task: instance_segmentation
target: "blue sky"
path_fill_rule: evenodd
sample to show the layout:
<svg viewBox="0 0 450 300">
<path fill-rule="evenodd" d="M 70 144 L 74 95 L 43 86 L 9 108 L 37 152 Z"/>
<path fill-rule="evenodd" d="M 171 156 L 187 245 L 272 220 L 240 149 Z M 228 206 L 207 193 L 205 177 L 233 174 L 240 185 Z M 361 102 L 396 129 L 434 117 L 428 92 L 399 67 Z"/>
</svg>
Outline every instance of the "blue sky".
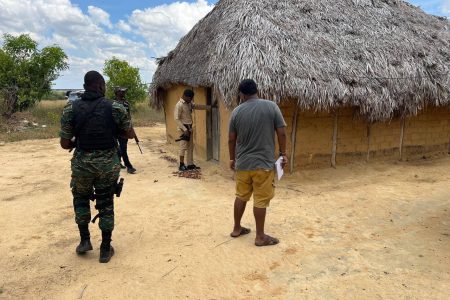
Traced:
<svg viewBox="0 0 450 300">
<path fill-rule="evenodd" d="M 57 44 L 61 46 L 69 56 L 70 69 L 64 73 L 55 83 L 54 88 L 78 88 L 82 86 L 83 74 L 92 69 L 101 70 L 105 60 L 114 56 L 128 61 L 134 66 L 139 67 L 144 82 L 150 82 L 156 67 L 153 57 L 163 56 L 169 51 L 175 47 L 179 39 L 184 35 L 204 16 L 212 9 L 217 0 L 85 0 L 0 0 L 0 35 L 6 33 L 15 34 L 28 33 L 43 46 Z M 450 17 L 450 0 L 408 0 L 413 4 L 432 14 Z"/>
<path fill-rule="evenodd" d="M 100 0 L 90 1 L 92 0 L 76 0 L 71 2 L 77 5 L 85 11 L 87 11 L 88 6 L 95 6 L 101 8 L 109 13 L 111 16 L 112 21 L 117 21 L 121 19 L 126 15 L 130 15 L 134 10 L 139 9 L 146 9 L 144 8 L 159 6 L 165 4 L 172 4 L 178 1 L 158 0 L 128 0 L 122 1 Z M 191 0 L 183 2 L 188 2 L 192 3 L 197 1 Z M 217 1 L 207 1 L 210 3 L 214 3 Z"/>
<path fill-rule="evenodd" d="M 435 15 L 446 16 L 450 18 L 450 1 L 448 0 L 409 0 L 408 2 L 420 7 L 427 12 Z"/>
</svg>

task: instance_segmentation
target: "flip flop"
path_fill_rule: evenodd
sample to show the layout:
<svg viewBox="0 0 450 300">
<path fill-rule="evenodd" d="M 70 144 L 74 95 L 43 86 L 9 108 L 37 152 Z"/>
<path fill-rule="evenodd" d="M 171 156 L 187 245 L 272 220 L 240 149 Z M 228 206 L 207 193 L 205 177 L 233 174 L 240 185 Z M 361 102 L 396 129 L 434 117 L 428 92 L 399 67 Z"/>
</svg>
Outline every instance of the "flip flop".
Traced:
<svg viewBox="0 0 450 300">
<path fill-rule="evenodd" d="M 261 244 L 259 244 L 255 242 L 255 246 L 259 247 L 268 246 L 276 245 L 280 242 L 279 241 L 277 238 L 275 238 L 268 236 L 268 239 Z"/>
<path fill-rule="evenodd" d="M 231 234 L 230 235 L 231 237 L 236 238 L 243 235 L 249 234 L 252 231 L 249 228 L 241 227 L 241 232 L 238 234 L 240 235 L 234 236 Z"/>
</svg>

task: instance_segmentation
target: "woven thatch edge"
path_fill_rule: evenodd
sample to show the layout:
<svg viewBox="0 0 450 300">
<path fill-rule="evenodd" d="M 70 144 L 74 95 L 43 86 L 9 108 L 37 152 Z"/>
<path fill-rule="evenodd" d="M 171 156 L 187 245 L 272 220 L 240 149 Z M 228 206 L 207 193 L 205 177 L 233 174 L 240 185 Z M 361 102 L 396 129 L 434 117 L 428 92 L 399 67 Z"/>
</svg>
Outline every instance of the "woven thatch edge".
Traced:
<svg viewBox="0 0 450 300">
<path fill-rule="evenodd" d="M 385 120 L 401 115 L 415 115 L 426 106 L 450 106 L 450 22 L 444 18 L 427 15 L 421 10 L 402 1 L 385 0 L 319 1 L 304 1 L 290 0 L 275 4 L 273 0 L 221 0 L 214 9 L 191 30 L 167 56 L 159 60 L 150 91 L 152 107 L 161 108 L 164 100 L 164 91 L 176 85 L 185 85 L 195 87 L 211 87 L 216 97 L 224 102 L 228 108 L 234 107 L 238 82 L 243 78 L 254 78 L 260 85 L 260 96 L 278 102 L 288 99 L 297 99 L 301 109 L 330 110 L 345 106 L 356 106 L 369 121 Z M 331 39 L 329 32 L 340 32 L 347 30 L 349 36 L 335 36 L 335 40 Z M 320 17 L 324 7 L 330 8 L 324 17 Z M 335 7 L 341 8 L 342 14 L 335 15 Z M 397 16 L 397 21 L 390 17 L 382 18 L 388 14 Z M 291 49 L 303 49 L 300 53 Z M 304 28 L 310 28 L 311 35 Z"/>
</svg>

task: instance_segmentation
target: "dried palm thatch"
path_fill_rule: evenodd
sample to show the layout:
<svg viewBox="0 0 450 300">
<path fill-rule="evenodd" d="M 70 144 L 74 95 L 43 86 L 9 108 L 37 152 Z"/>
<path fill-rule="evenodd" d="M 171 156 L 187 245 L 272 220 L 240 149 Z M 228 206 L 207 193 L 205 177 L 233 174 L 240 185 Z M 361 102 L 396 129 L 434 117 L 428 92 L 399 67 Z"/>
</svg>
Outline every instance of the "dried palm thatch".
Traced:
<svg viewBox="0 0 450 300">
<path fill-rule="evenodd" d="M 259 84 L 261 95 L 277 102 L 288 99 L 299 99 L 298 104 L 302 109 L 328 110 L 342 106 L 356 106 L 360 108 L 360 113 L 372 121 L 388 119 L 401 114 L 415 114 L 426 105 L 442 106 L 450 104 L 450 23 L 447 19 L 426 14 L 420 9 L 400 0 L 221 0 L 212 11 L 193 28 L 166 57 L 160 59 L 158 68 L 154 76 L 152 88 L 152 104 L 157 107 L 162 105 L 164 89 L 177 84 L 212 87 L 215 94 L 231 107 L 237 94 L 237 85 L 241 79 L 252 78 Z"/>
</svg>

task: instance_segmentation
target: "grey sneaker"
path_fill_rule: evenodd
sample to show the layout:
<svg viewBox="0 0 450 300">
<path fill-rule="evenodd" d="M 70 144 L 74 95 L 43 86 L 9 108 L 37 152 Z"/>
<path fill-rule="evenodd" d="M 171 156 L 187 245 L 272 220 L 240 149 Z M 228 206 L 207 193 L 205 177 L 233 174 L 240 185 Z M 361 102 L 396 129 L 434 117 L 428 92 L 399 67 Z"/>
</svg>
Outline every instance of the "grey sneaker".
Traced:
<svg viewBox="0 0 450 300">
<path fill-rule="evenodd" d="M 135 174 L 137 170 L 133 167 L 129 167 L 128 169 L 127 167 L 127 172 L 131 174 Z"/>
</svg>

